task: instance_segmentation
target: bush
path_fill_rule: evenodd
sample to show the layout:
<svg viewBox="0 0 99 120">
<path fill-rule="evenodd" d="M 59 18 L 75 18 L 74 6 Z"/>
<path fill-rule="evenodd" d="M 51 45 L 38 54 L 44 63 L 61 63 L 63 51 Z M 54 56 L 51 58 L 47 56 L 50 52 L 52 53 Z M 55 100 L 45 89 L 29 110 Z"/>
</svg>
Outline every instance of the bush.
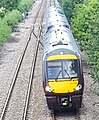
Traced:
<svg viewBox="0 0 99 120">
<path fill-rule="evenodd" d="M 93 71 L 92 70 L 92 75 L 96 81 L 97 80 L 99 83 L 99 4 L 98 0 L 87 0 L 83 3 L 85 4 L 80 4 L 76 6 L 75 10 L 75 14 L 73 18 L 72 19 L 72 26 L 75 36 L 80 40 L 81 46 L 81 50 L 85 50 L 87 52 L 88 56 L 88 61 L 87 61 L 90 66 L 91 66 Z"/>
<path fill-rule="evenodd" d="M 6 14 L 3 19 L 5 21 L 8 23 L 8 26 L 11 26 L 12 30 L 17 23 L 18 25 L 18 22 L 22 19 L 21 14 L 18 10 L 13 10 L 10 12 L 6 13 Z"/>
<path fill-rule="evenodd" d="M 87 62 L 90 66 L 92 69 L 92 75 L 95 80 L 99 82 L 99 1 L 97 0 L 66 0 L 58 0 L 61 1 L 62 5 L 66 15 L 70 22 L 73 29 L 73 32 L 76 38 L 80 41 L 81 48 L 82 52 L 83 50 L 86 51 L 87 55 L 88 55 Z"/>
<path fill-rule="evenodd" d="M 74 13 L 74 9 L 76 4 L 83 3 L 84 0 L 59 0 L 64 10 L 64 12 L 69 22 L 70 22 L 72 17 Z"/>
<path fill-rule="evenodd" d="M 27 12 L 33 3 L 33 0 L 21 0 L 21 1 L 17 9 L 22 13 L 23 13 Z"/>
<path fill-rule="evenodd" d="M 0 10 L 1 8 L 0 13 L 0 17 L 3 19 L 0 19 L 0 44 L 1 44 L 6 41 L 6 40 L 9 36 L 15 25 L 17 25 L 20 20 L 22 20 L 22 15 L 23 11 L 25 14 L 29 9 L 31 6 L 33 2 L 33 0 L 20 0 L 22 1 L 18 0 L 7 0 L 9 1 L 3 0 L 4 1 L 0 0 L 0 8 L 1 6 Z M 9 10 L 11 11 L 6 11 Z M 16 8 L 18 9 L 15 9 Z"/>
<path fill-rule="evenodd" d="M 2 7 L 0 9 L 0 18 L 3 18 L 6 12 L 6 9 Z"/>
<path fill-rule="evenodd" d="M 8 25 L 4 20 L 0 19 L 0 43 L 1 45 L 4 41 L 5 43 L 5 41 L 9 36 L 10 32 L 11 34 L 11 29 Z"/>
<path fill-rule="evenodd" d="M 0 0 L 0 7 L 3 7 L 7 9 L 7 10 L 11 10 L 16 9 L 18 5 L 20 0 Z"/>
</svg>

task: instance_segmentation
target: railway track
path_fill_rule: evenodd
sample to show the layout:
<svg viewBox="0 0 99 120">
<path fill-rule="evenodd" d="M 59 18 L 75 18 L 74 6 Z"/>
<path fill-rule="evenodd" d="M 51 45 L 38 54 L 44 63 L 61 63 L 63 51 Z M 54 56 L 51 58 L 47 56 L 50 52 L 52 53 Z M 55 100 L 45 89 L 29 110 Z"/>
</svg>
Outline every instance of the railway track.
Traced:
<svg viewBox="0 0 99 120">
<path fill-rule="evenodd" d="M 38 34 L 36 42 L 35 50 L 33 59 L 32 62 L 33 60 L 32 64 L 30 76 L 30 80 L 28 85 L 28 89 L 26 99 L 24 110 L 23 116 L 22 120 L 26 120 L 27 116 L 28 109 L 30 96 L 31 92 L 32 84 L 34 77 L 35 68 L 37 59 L 37 56 L 39 48 L 39 44 L 41 44 L 43 46 L 42 42 L 41 41 L 42 29 L 42 25 L 44 17 L 44 8 L 43 11 L 40 13 L 42 13 L 41 18 L 42 19 L 37 22 L 41 23 L 39 25 Z M 44 4 L 45 7 L 46 3 L 46 1 Z"/>
<path fill-rule="evenodd" d="M 53 109 L 51 112 L 51 119 L 54 120 L 64 120 L 62 119 L 67 120 L 81 120 L 80 115 L 80 113 L 78 112 L 74 112 L 76 111 L 70 112 L 70 111 L 68 112 L 64 111 L 66 112 L 63 111 L 59 112 L 55 112 Z"/>
<path fill-rule="evenodd" d="M 41 14 L 40 12 L 43 2 L 43 0 L 42 0 L 40 5 L 39 6 L 38 11 L 37 11 L 35 19 L 32 26 L 30 30 L 30 33 L 29 33 L 25 47 L 21 55 L 16 68 L 15 74 L 14 74 L 12 82 L 8 93 L 7 98 L 4 105 L 0 118 L 0 120 L 6 119 L 6 117 L 5 117 L 8 110 L 11 99 L 14 93 L 14 89 L 16 84 L 17 79 L 19 76 L 22 65 L 25 57 L 26 53 L 27 50 L 29 45 L 32 38 L 33 33 L 36 38 L 36 42 L 35 49 L 34 51 L 33 49 L 34 53 L 33 59 L 32 62 L 33 60 L 30 74 L 29 78 L 28 87 L 28 88 L 26 96 L 26 98 L 24 110 L 22 120 L 25 120 L 26 118 L 27 111 L 28 107 L 28 103 L 31 89 L 31 86 L 34 74 L 35 67 L 37 55 L 40 41 L 41 31 L 42 27 L 41 29 L 41 23 L 38 28 L 38 33 L 36 34 L 38 34 L 37 36 L 34 32 L 35 26 L 35 24 L 38 18 L 39 14 Z M 42 23 L 42 20 L 41 21 Z"/>
<path fill-rule="evenodd" d="M 76 117 L 75 116 L 76 120 L 82 120 L 80 119 L 80 115 L 79 111 L 76 111 L 75 115 Z"/>
<path fill-rule="evenodd" d="M 56 120 L 55 115 L 55 111 L 53 109 L 51 112 L 51 116 L 52 120 Z"/>
<path fill-rule="evenodd" d="M 34 55 L 32 65 L 30 76 L 29 78 L 30 78 L 28 86 L 28 88 L 27 92 L 25 105 L 24 110 L 23 116 L 22 120 L 26 120 L 27 113 L 29 101 L 31 91 L 32 83 L 33 81 L 35 68 L 37 56 L 39 46 L 41 33 L 41 28 L 39 28 L 39 31 L 36 44 Z"/>
</svg>

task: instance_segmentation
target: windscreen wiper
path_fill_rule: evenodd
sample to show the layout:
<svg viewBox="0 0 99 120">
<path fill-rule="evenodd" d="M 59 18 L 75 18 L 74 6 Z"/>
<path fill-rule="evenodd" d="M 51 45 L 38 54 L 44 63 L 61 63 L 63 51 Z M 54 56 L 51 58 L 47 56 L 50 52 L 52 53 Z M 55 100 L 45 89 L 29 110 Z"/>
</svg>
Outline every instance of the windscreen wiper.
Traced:
<svg viewBox="0 0 99 120">
<path fill-rule="evenodd" d="M 62 71 L 61 69 L 55 79 L 56 82 L 58 78 L 58 77 Z"/>
<path fill-rule="evenodd" d="M 63 71 L 65 71 L 70 79 L 71 81 L 72 79 L 66 69 Z"/>
</svg>

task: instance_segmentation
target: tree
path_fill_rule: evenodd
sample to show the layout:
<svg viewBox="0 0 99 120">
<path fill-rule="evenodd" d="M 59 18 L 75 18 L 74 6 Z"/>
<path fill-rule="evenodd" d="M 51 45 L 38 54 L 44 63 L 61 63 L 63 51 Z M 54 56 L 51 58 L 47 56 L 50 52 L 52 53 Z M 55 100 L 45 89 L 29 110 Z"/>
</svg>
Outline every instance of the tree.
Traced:
<svg viewBox="0 0 99 120">
<path fill-rule="evenodd" d="M 20 1 L 21 0 L 0 0 L 0 7 L 3 7 L 9 10 L 15 9 L 18 5 Z"/>
</svg>

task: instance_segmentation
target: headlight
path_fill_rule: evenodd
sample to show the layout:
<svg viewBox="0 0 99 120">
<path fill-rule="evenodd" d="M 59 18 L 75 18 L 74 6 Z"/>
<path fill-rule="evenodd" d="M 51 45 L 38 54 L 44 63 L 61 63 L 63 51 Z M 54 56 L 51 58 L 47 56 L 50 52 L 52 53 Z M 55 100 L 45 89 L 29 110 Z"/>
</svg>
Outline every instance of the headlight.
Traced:
<svg viewBox="0 0 99 120">
<path fill-rule="evenodd" d="M 82 85 L 80 84 L 75 88 L 77 92 L 79 90 L 82 89 Z"/>
<path fill-rule="evenodd" d="M 52 92 L 52 89 L 48 86 L 47 85 L 45 89 L 46 91 L 47 92 Z"/>
</svg>

